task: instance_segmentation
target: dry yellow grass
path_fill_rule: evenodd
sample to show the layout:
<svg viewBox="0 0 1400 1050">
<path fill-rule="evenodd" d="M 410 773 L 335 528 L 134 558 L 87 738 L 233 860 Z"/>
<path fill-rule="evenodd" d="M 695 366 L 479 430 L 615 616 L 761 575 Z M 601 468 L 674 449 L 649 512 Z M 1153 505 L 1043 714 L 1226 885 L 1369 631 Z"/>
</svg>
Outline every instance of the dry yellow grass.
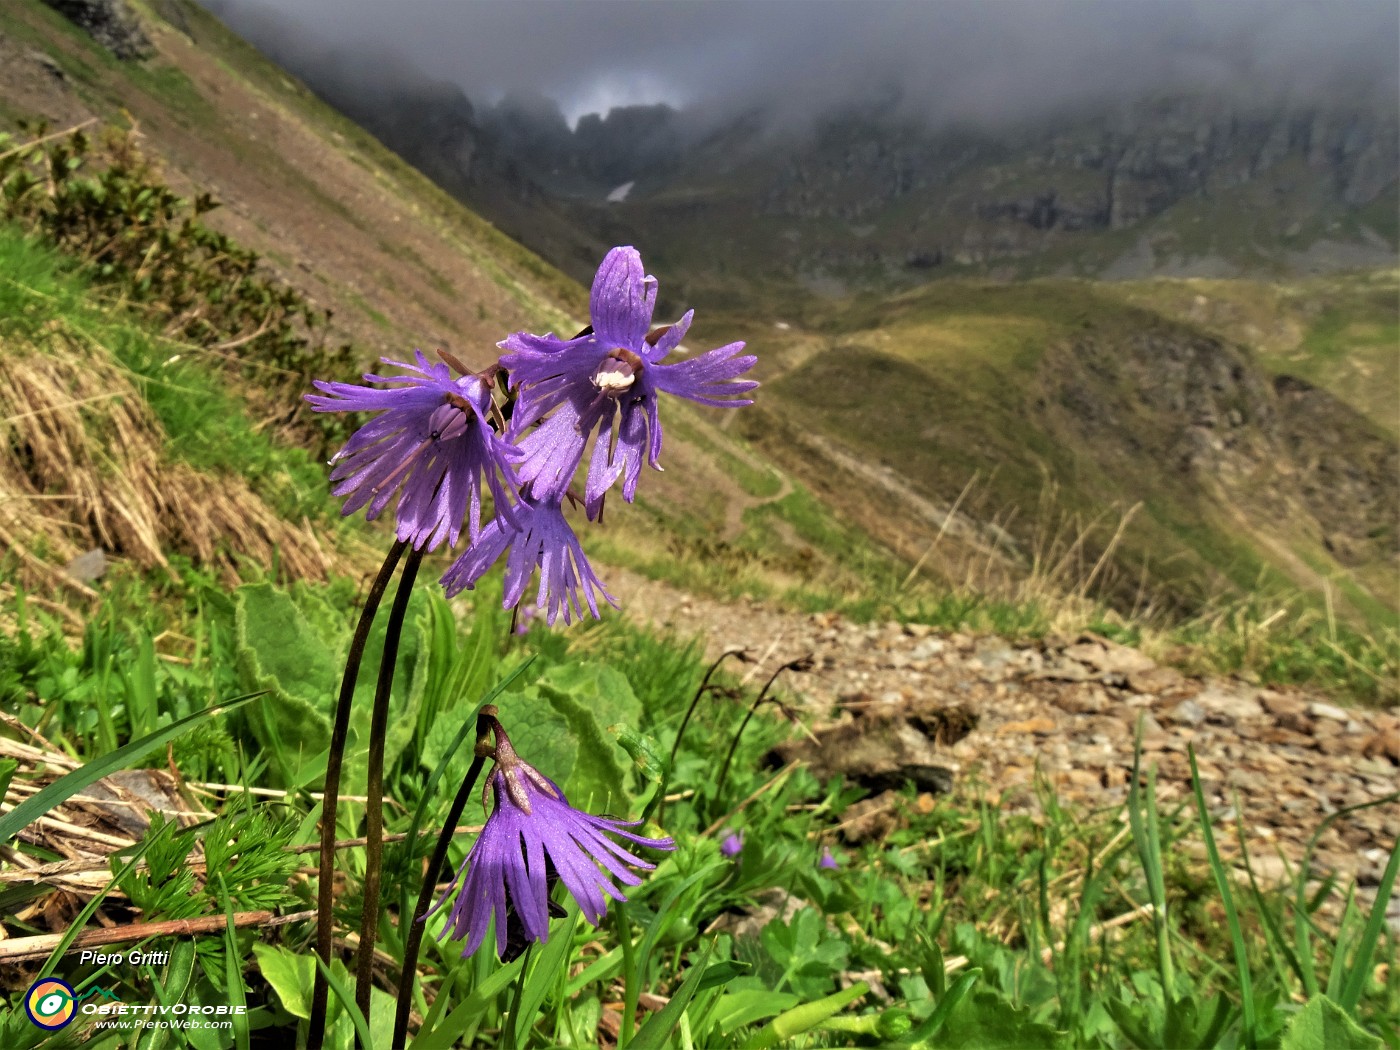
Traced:
<svg viewBox="0 0 1400 1050">
<path fill-rule="evenodd" d="M 57 586 L 86 595 L 95 593 L 84 583 L 67 575 L 62 566 L 94 546 L 147 568 L 167 565 L 167 552 L 179 552 L 232 578 L 243 558 L 268 567 L 276 561 L 289 576 L 322 579 L 336 567 L 336 556 L 322 547 L 308 523 L 286 523 L 238 477 L 203 473 L 169 455 L 163 429 L 129 376 L 107 353 L 53 322 L 37 334 L 40 343 L 12 336 L 0 344 L 0 545 L 15 557 L 22 582 L 49 590 Z"/>
</svg>

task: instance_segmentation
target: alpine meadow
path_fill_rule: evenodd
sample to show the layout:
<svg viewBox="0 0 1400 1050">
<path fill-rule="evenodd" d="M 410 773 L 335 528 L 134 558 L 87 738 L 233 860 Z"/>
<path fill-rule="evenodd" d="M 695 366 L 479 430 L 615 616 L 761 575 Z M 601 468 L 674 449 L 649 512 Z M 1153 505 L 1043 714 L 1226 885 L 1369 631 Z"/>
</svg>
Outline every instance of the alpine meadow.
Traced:
<svg viewBox="0 0 1400 1050">
<path fill-rule="evenodd" d="M 1400 115 L 1392 5 L 1187 2 L 553 2 L 7 0 L 0 21 L 0 1046 L 142 1050 L 997 1048 L 1400 1050 Z"/>
</svg>

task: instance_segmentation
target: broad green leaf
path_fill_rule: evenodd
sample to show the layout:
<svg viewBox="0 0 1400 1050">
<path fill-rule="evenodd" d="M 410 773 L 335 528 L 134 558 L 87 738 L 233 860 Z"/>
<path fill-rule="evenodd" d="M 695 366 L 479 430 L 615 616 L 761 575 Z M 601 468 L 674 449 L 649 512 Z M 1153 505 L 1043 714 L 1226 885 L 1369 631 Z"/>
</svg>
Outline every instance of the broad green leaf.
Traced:
<svg viewBox="0 0 1400 1050">
<path fill-rule="evenodd" d="M 1057 1045 L 1058 1037 L 1052 1028 L 1034 1021 L 1027 1010 L 1018 1010 L 998 994 L 991 992 L 979 992 L 965 998 L 953 1008 L 931 1045 L 952 1050 L 1047 1050 Z M 959 986 L 956 982 L 949 994 L 950 999 Z"/>
<path fill-rule="evenodd" d="M 309 1020 L 315 969 L 314 957 L 310 954 L 297 954 L 284 947 L 260 943 L 255 943 L 253 949 L 261 974 L 276 993 L 283 1008 L 296 1017 Z"/>
<path fill-rule="evenodd" d="M 375 987 L 371 991 L 371 1015 L 369 1019 L 369 1026 L 371 1039 L 370 1046 L 376 1048 L 392 1046 L 392 1036 L 397 1003 L 395 997 L 385 990 Z"/>
<path fill-rule="evenodd" d="M 560 785 L 575 805 L 582 805 L 573 788 L 573 776 L 579 753 L 579 743 L 564 715 L 533 686 L 518 692 L 502 694 L 496 702 L 499 718 L 520 758 Z"/>
<path fill-rule="evenodd" d="M 302 783 L 305 764 L 322 755 L 329 748 L 331 719 L 340 673 L 334 649 L 314 628 L 287 592 L 267 583 L 241 586 L 235 594 L 235 643 L 238 670 L 244 682 L 270 694 L 246 719 L 250 730 L 261 745 L 279 756 L 288 777 Z"/>
<path fill-rule="evenodd" d="M 288 780 L 299 785 L 321 779 L 351 633 L 344 611 L 330 607 L 325 598 L 305 589 L 288 591 L 263 583 L 241 586 L 234 595 L 237 670 L 244 681 L 270 693 L 269 699 L 246 720 L 258 743 L 278 756 Z M 408 607 L 400 641 L 397 667 L 390 695 L 390 715 L 383 745 L 385 768 L 391 770 L 413 738 L 431 664 L 432 617 L 427 598 L 416 592 Z M 367 766 L 368 733 L 388 619 L 388 608 L 382 609 L 369 634 L 354 692 L 341 784 L 362 784 Z"/>
<path fill-rule="evenodd" d="M 1383 1046 L 1381 1039 L 1365 1031 L 1335 1003 L 1324 994 L 1312 998 L 1292 1020 L 1282 1040 L 1280 1050 L 1379 1050 Z"/>
<path fill-rule="evenodd" d="M 564 716 L 578 743 L 578 759 L 568 790 L 575 805 L 593 812 L 627 813 L 630 807 L 628 784 L 632 761 L 606 727 L 620 723 L 635 725 L 640 721 L 642 706 L 624 674 L 610 667 L 591 663 L 569 663 L 553 666 L 539 679 L 538 688 Z"/>
</svg>

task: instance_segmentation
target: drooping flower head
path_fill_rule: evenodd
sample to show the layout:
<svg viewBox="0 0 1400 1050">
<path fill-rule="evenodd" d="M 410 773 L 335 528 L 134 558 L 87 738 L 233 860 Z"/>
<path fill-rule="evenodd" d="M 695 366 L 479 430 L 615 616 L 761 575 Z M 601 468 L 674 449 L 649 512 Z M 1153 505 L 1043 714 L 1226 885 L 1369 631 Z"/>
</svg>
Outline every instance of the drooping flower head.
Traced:
<svg viewBox="0 0 1400 1050">
<path fill-rule="evenodd" d="M 745 345 L 737 341 L 688 360 L 663 365 L 662 360 L 681 343 L 694 315 L 689 311 L 676 324 L 654 332 L 651 328 L 657 290 L 655 278 L 645 273 L 639 252 L 633 247 L 616 247 L 607 254 L 594 279 L 590 302 L 591 330 L 571 340 L 516 332 L 498 345 L 508 352 L 500 359 L 519 395 L 511 421 L 511 435 L 519 439 L 524 456 L 517 476 L 536 499 L 562 499 L 581 461 L 590 437 L 597 434 L 586 483 L 585 501 L 590 517 L 596 517 L 607 489 L 621 476 L 624 500 L 633 501 L 643 457 L 658 470 L 663 437 L 657 410 L 659 394 L 666 393 L 715 407 L 734 407 L 753 403 L 743 396 L 759 384 L 738 378 L 757 361 L 752 355 L 740 355 Z"/>
<path fill-rule="evenodd" d="M 608 897 L 626 902 L 619 885 L 636 886 L 643 880 L 630 869 L 652 870 L 654 866 L 608 836 L 613 836 L 631 846 L 673 851 L 675 844 L 671 838 L 648 839 L 626 830 L 639 824 L 594 816 L 571 807 L 557 785 L 518 757 L 499 722 L 491 717 L 495 764 L 485 788 L 495 806 L 453 882 L 461 885 L 442 936 L 466 940 L 462 957 L 472 955 L 482 943 L 494 916 L 498 957 L 507 951 L 507 915 L 513 910 L 528 940 L 546 942 L 548 934 L 550 879 L 556 876 L 578 903 L 581 913 L 591 924 L 598 925 L 606 911 Z M 427 915 L 437 912 L 452 894 L 450 888 Z"/>
<path fill-rule="evenodd" d="M 447 569 L 440 581 L 449 599 L 464 589 L 471 589 L 503 553 L 506 557 L 504 608 L 515 607 L 522 599 L 528 582 L 538 567 L 540 580 L 535 605 L 552 627 L 560 613 L 567 625 L 573 617 L 581 617 L 585 605 L 594 617 L 598 616 L 597 594 L 616 607 L 616 603 L 591 568 L 580 543 L 564 515 L 560 500 L 538 500 L 523 494 L 504 524 L 497 518 L 483 528 L 478 539 Z"/>
<path fill-rule="evenodd" d="M 829 846 L 824 846 L 818 864 L 818 868 L 834 870 L 840 868 L 840 863 L 833 854 Z"/>
<path fill-rule="evenodd" d="M 742 832 L 731 832 L 727 837 L 723 839 L 720 845 L 720 851 L 722 855 L 727 858 L 735 858 L 742 850 L 744 837 Z"/>
<path fill-rule="evenodd" d="M 374 520 L 397 494 L 396 534 L 417 549 L 435 550 L 444 540 L 455 547 L 465 518 L 469 518 L 469 535 L 474 541 L 480 532 L 483 475 L 496 507 L 496 521 L 512 522 L 507 490 L 512 486 L 512 468 L 522 453 L 497 434 L 490 425 L 491 393 L 486 381 L 474 374 L 454 378 L 446 364 L 431 363 L 421 351 L 415 351 L 415 364 L 382 359 L 406 372 L 395 376 L 363 375 L 366 384 L 384 384 L 383 388 L 349 383 L 314 381 L 321 395 L 304 395 L 316 412 L 365 411 L 382 413 L 357 430 L 332 460 L 333 494 L 346 497 L 341 513 L 347 516 L 366 506 L 368 520 Z"/>
</svg>

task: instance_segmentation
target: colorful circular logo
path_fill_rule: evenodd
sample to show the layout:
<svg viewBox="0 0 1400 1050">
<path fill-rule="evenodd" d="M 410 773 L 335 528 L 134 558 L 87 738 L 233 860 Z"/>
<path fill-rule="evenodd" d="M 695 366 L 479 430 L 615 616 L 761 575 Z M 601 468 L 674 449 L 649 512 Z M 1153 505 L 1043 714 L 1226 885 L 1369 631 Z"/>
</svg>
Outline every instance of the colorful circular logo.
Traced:
<svg viewBox="0 0 1400 1050">
<path fill-rule="evenodd" d="M 26 994 L 25 1007 L 29 1018 L 33 1024 L 46 1030 L 55 1031 L 63 1028 L 70 1023 L 76 1011 L 75 1002 L 76 996 L 73 988 L 63 980 L 55 978 L 44 978 L 34 983 Z"/>
</svg>

